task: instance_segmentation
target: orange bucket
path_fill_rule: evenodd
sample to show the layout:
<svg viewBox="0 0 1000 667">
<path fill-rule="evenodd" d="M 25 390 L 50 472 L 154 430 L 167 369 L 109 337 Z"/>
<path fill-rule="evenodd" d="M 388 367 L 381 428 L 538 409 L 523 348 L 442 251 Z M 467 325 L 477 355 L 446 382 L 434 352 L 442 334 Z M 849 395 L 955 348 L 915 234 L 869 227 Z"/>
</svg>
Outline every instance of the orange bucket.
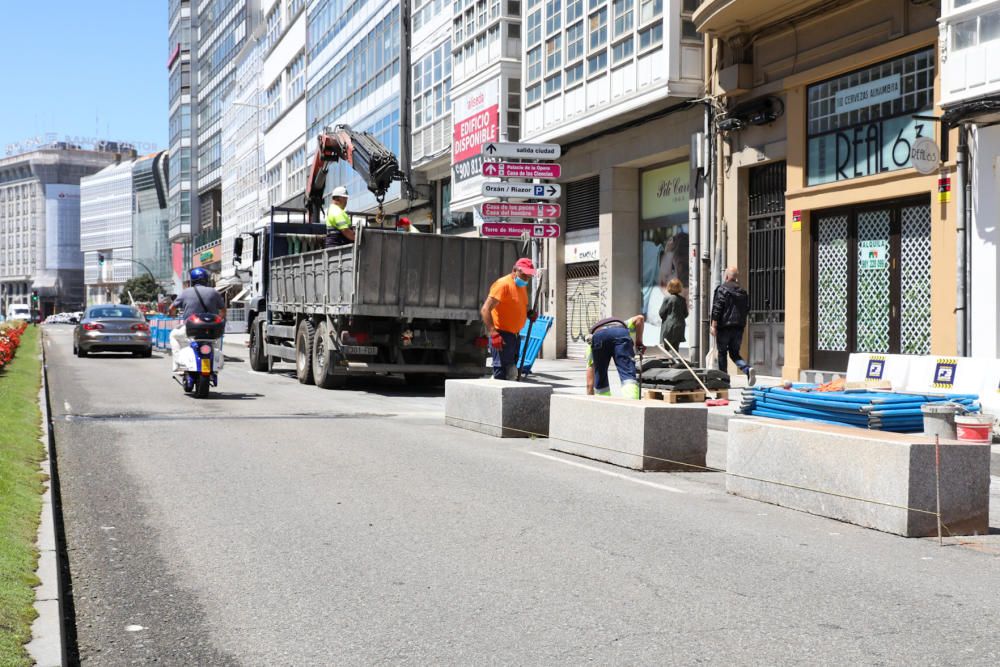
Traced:
<svg viewBox="0 0 1000 667">
<path fill-rule="evenodd" d="M 992 439 L 993 416 L 985 414 L 956 415 L 955 419 L 957 438 L 960 441 L 974 443 L 990 443 Z"/>
</svg>

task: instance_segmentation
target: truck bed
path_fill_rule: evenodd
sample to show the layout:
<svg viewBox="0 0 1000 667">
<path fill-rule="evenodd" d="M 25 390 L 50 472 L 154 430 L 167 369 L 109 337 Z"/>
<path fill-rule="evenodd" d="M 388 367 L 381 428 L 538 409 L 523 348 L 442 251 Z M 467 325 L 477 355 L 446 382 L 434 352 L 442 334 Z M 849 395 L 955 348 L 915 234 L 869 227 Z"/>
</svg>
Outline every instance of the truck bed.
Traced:
<svg viewBox="0 0 1000 667">
<path fill-rule="evenodd" d="M 514 263 L 521 255 L 521 242 L 514 240 L 489 239 L 362 229 L 355 244 L 277 257 L 270 261 L 270 310 L 304 314 L 319 314 L 453 320 L 475 320 L 494 280 L 510 272 Z"/>
</svg>

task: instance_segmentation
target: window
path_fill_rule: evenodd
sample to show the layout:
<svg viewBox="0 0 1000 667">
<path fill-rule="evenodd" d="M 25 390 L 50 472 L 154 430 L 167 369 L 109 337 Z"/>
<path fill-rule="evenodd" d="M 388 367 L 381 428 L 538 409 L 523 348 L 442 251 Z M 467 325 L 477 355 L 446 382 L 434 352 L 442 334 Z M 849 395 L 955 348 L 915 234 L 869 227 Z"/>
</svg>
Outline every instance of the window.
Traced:
<svg viewBox="0 0 1000 667">
<path fill-rule="evenodd" d="M 584 52 L 583 39 L 583 22 L 580 21 L 569 27 L 566 32 L 567 48 L 566 61 L 570 62 L 583 56 Z"/>
<path fill-rule="evenodd" d="M 527 99 L 527 104 L 530 105 L 540 100 L 541 98 L 541 83 L 527 87 L 525 91 Z"/>
<path fill-rule="evenodd" d="M 438 119 L 444 115 L 451 84 L 451 42 L 447 41 L 425 56 L 413 66 L 413 97 L 414 129 L 418 129 Z"/>
<path fill-rule="evenodd" d="M 561 28 L 561 4 L 562 0 L 547 0 L 546 5 L 546 35 L 553 33 Z"/>
<path fill-rule="evenodd" d="M 541 62 L 541 45 L 532 49 L 527 52 L 527 68 L 526 72 L 528 81 L 534 81 L 540 78 L 542 73 Z"/>
<path fill-rule="evenodd" d="M 640 0 L 640 25 L 644 24 L 661 15 L 663 8 L 663 0 Z"/>
<path fill-rule="evenodd" d="M 453 21 L 454 35 L 454 41 L 457 43 L 461 42 L 463 38 L 463 21 L 461 17 L 458 18 Z"/>
<path fill-rule="evenodd" d="M 265 51 L 271 48 L 279 39 L 281 32 L 282 25 L 281 8 L 280 3 L 276 3 L 265 19 L 266 23 Z"/>
<path fill-rule="evenodd" d="M 527 17 L 527 42 L 529 46 L 534 45 L 541 42 L 541 11 L 535 11 Z"/>
<path fill-rule="evenodd" d="M 508 0 L 507 6 L 508 8 L 508 16 L 515 18 L 521 18 L 521 4 L 520 0 Z"/>
<path fill-rule="evenodd" d="M 651 47 L 662 43 L 662 33 L 663 27 L 662 22 L 658 22 L 639 32 L 639 50 L 643 51 Z"/>
<path fill-rule="evenodd" d="M 265 109 L 266 107 L 265 122 L 268 126 L 280 116 L 282 110 L 281 105 L 281 76 L 266 90 L 265 97 Z"/>
<path fill-rule="evenodd" d="M 957 51 L 995 40 L 1000 38 L 1000 12 L 995 11 L 978 17 L 957 23 L 952 26 L 952 48 Z"/>
<path fill-rule="evenodd" d="M 290 197 L 305 190 L 306 174 L 306 147 L 301 147 L 285 159 L 286 187 L 286 191 Z"/>
<path fill-rule="evenodd" d="M 605 7 L 595 13 L 590 15 L 589 20 L 589 47 L 591 51 L 603 46 L 607 40 L 607 8 Z"/>
<path fill-rule="evenodd" d="M 556 75 L 545 80 L 545 96 L 548 97 L 560 91 L 561 87 L 561 74 L 556 74 Z"/>
<path fill-rule="evenodd" d="M 567 24 L 571 23 L 583 15 L 583 0 L 567 0 L 566 11 L 566 20 Z"/>
<path fill-rule="evenodd" d="M 476 4 L 476 9 L 477 23 L 476 21 L 477 30 L 485 27 L 487 22 L 486 0 L 479 0 Z"/>
<path fill-rule="evenodd" d="M 616 38 L 632 30 L 633 26 L 633 7 L 634 0 L 613 0 L 614 30 L 613 34 Z"/>
<path fill-rule="evenodd" d="M 561 35 L 557 34 L 546 41 L 546 72 L 551 72 L 561 66 L 561 58 L 562 54 L 561 47 Z"/>
<path fill-rule="evenodd" d="M 295 17 L 299 10 L 301 10 L 305 3 L 305 0 L 287 0 L 287 16 L 290 20 Z"/>
<path fill-rule="evenodd" d="M 692 19 L 692 15 L 697 9 L 699 4 L 699 0 L 684 0 L 683 3 L 681 17 L 682 21 L 681 26 L 681 36 L 682 40 L 695 41 L 703 41 L 698 32 Z"/>
<path fill-rule="evenodd" d="M 500 14 L 500 0 L 491 0 L 489 16 L 490 20 L 494 19 L 499 18 Z"/>
<path fill-rule="evenodd" d="M 277 206 L 281 201 L 281 165 L 279 164 L 266 172 L 265 180 L 267 188 L 267 196 L 268 206 Z"/>
<path fill-rule="evenodd" d="M 303 52 L 298 55 L 286 69 L 287 91 L 287 99 L 289 104 L 296 100 L 304 91 L 305 54 Z"/>
<path fill-rule="evenodd" d="M 583 63 L 581 62 L 566 69 L 566 84 L 567 88 L 580 81 L 582 81 L 584 74 L 584 70 Z"/>
<path fill-rule="evenodd" d="M 617 44 L 613 45 L 612 50 L 612 64 L 616 65 L 629 58 L 633 55 L 634 49 L 634 41 L 632 37 L 630 37 Z"/>
</svg>

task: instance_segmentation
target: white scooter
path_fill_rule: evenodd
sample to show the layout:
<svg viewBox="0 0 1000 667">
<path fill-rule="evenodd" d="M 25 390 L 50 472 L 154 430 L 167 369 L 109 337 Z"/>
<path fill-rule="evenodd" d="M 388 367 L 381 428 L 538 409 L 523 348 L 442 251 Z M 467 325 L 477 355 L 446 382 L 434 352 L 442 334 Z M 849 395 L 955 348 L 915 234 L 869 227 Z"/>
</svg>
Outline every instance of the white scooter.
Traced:
<svg viewBox="0 0 1000 667">
<path fill-rule="evenodd" d="M 174 369 L 174 379 L 180 384 L 186 393 L 193 393 L 196 398 L 206 398 L 211 386 L 218 386 L 218 373 L 223 369 L 224 357 L 222 345 L 222 336 L 224 329 L 224 320 L 218 315 L 201 314 L 190 316 L 185 323 L 185 332 L 189 342 L 173 355 Z"/>
</svg>

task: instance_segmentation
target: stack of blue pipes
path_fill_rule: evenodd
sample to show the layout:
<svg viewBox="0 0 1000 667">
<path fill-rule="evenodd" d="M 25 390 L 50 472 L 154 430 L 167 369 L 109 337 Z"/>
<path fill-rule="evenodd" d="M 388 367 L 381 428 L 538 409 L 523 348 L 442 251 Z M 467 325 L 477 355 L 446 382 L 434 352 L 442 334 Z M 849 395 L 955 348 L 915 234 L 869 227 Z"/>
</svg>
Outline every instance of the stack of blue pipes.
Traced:
<svg viewBox="0 0 1000 667">
<path fill-rule="evenodd" d="M 960 413 L 978 413 L 980 409 L 977 394 L 957 394 L 927 395 L 868 391 L 834 392 L 814 392 L 774 387 L 770 388 L 753 388 L 752 392 L 744 390 L 740 411 L 743 414 L 780 419 L 854 426 L 864 428 L 902 433 L 915 433 L 923 431 L 922 405 L 930 403 L 950 403 L 960 406 Z"/>
</svg>

